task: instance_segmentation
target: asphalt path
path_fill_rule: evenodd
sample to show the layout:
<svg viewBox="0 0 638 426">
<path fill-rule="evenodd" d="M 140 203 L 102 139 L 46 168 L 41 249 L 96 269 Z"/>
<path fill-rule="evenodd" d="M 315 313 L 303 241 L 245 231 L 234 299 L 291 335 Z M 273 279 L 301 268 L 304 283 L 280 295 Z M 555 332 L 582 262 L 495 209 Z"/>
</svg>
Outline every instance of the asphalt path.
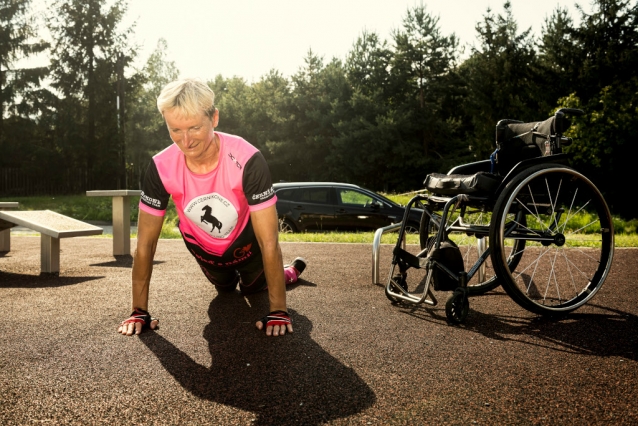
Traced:
<svg viewBox="0 0 638 426">
<path fill-rule="evenodd" d="M 160 330 L 126 338 L 116 333 L 117 324 L 130 314 L 130 257 L 113 257 L 111 239 L 77 238 L 61 240 L 61 276 L 39 276 L 40 238 L 23 236 L 12 238 L 12 250 L 0 257 L 0 424 L 212 424 L 217 425 L 420 424 L 500 424 L 545 425 L 638 424 L 638 249 L 617 249 L 608 281 L 590 303 L 561 320 L 543 319 L 520 308 L 500 289 L 470 300 L 470 312 L 464 326 L 449 326 L 445 316 L 445 293 L 437 293 L 439 306 L 393 306 L 386 298 L 382 287 L 371 284 L 371 244 L 282 243 L 285 262 L 302 255 L 309 264 L 299 283 L 288 288 L 288 300 L 296 332 L 283 337 L 269 338 L 254 328 L 254 322 L 268 311 L 266 293 L 244 297 L 239 294 L 218 294 L 204 277 L 180 240 L 159 241 L 151 289 L 150 312 L 161 319 Z M 382 277 L 389 267 L 391 246 L 381 246 Z"/>
</svg>

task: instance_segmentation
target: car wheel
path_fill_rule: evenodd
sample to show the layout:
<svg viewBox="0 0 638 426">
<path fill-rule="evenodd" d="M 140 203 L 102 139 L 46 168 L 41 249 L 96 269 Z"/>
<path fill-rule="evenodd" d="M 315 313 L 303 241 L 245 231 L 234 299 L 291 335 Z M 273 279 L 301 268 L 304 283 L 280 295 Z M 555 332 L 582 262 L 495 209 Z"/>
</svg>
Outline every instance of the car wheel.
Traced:
<svg viewBox="0 0 638 426">
<path fill-rule="evenodd" d="M 294 225 L 290 220 L 281 218 L 279 221 L 279 232 L 282 233 L 292 233 L 296 232 L 296 229 Z"/>
<path fill-rule="evenodd" d="M 405 232 L 408 234 L 419 234 L 419 224 L 409 223 L 408 223 L 405 228 Z"/>
</svg>

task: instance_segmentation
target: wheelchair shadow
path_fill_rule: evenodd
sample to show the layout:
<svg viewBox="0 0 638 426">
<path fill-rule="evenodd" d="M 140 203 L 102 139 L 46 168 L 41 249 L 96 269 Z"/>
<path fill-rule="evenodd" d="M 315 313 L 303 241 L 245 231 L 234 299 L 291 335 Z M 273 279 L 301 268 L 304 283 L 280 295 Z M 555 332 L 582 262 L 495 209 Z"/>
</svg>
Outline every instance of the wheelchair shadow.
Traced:
<svg viewBox="0 0 638 426">
<path fill-rule="evenodd" d="M 238 293 L 220 293 L 211 303 L 208 312 L 211 321 L 204 329 L 203 336 L 208 342 L 212 363 L 209 367 L 199 364 L 157 332 L 146 332 L 140 335 L 140 339 L 157 357 L 163 366 L 181 386 L 197 397 L 254 413 L 256 417 L 252 424 L 270 425 L 301 424 L 306 425 L 321 424 L 358 413 L 371 406 L 376 400 L 375 394 L 361 378 L 350 368 L 346 367 L 311 339 L 312 323 L 304 316 L 292 310 L 294 333 L 281 337 L 269 337 L 255 328 L 254 321 L 268 311 L 267 292 L 242 298 Z"/>
<path fill-rule="evenodd" d="M 513 341 L 568 353 L 602 356 L 616 356 L 636 361 L 638 357 L 638 316 L 611 308 L 591 303 L 588 304 L 604 311 L 604 313 L 582 313 L 574 312 L 559 318 L 550 318 L 541 316 L 525 317 L 486 314 L 472 309 L 470 300 L 470 309 L 466 322 L 458 327 L 468 331 L 480 334 L 492 340 Z M 446 321 L 445 313 L 440 314 L 430 309 L 407 309 L 403 311 L 412 316 L 428 321 L 437 322 Z"/>
</svg>

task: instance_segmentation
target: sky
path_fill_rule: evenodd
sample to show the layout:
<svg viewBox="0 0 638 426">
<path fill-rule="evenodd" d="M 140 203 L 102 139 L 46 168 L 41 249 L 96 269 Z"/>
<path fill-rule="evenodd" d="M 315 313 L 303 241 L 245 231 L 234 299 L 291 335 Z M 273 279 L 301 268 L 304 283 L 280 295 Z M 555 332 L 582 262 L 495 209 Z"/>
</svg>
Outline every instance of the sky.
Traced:
<svg viewBox="0 0 638 426">
<path fill-rule="evenodd" d="M 423 4 L 431 15 L 439 17 L 439 26 L 443 35 L 456 34 L 462 45 L 475 44 L 476 36 L 475 26 L 490 7 L 495 13 L 502 13 L 504 0 L 255 0 L 128 0 L 128 13 L 121 24 L 126 27 L 135 23 L 135 34 L 132 41 L 139 45 L 139 56 L 135 65 L 141 68 L 155 48 L 160 37 L 168 42 L 167 58 L 175 62 L 181 77 L 196 77 L 208 80 L 219 74 L 225 77 L 239 76 L 250 82 L 257 81 L 273 68 L 288 77 L 298 71 L 310 49 L 327 63 L 334 57 L 344 60 L 355 42 L 364 30 L 377 33 L 381 39 L 390 41 L 392 31 L 399 28 L 408 8 Z M 575 21 L 579 22 L 575 4 L 580 4 L 586 12 L 591 12 L 590 0 L 511 0 L 512 11 L 521 31 L 531 27 L 535 34 L 540 34 L 543 23 L 558 6 L 568 9 Z M 33 0 L 37 4 L 47 4 L 48 0 Z"/>
</svg>

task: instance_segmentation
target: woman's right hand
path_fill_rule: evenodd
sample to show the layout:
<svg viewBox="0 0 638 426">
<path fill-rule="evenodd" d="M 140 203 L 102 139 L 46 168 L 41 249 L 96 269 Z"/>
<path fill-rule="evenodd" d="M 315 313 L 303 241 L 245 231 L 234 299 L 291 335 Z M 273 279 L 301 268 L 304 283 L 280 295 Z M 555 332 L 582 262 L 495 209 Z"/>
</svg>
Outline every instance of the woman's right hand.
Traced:
<svg viewBox="0 0 638 426">
<path fill-rule="evenodd" d="M 160 320 L 156 318 L 152 318 L 148 312 L 138 308 L 135 309 L 129 318 L 123 321 L 118 328 L 117 332 L 128 336 L 135 335 L 139 335 L 145 328 L 149 328 L 153 330 L 157 328 Z"/>
</svg>

